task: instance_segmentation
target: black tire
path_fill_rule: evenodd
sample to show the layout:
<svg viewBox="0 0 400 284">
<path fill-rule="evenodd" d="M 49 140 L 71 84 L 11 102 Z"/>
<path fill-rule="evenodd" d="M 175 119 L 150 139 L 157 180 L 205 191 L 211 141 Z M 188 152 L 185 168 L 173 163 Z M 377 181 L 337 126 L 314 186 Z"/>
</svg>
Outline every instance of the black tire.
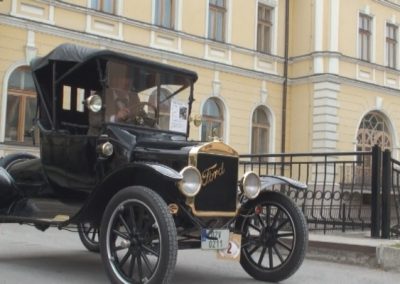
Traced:
<svg viewBox="0 0 400 284">
<path fill-rule="evenodd" d="M 98 227 L 96 227 L 89 223 L 80 223 L 78 226 L 78 232 L 80 239 L 82 243 L 88 251 L 94 252 L 98 253 L 100 251 L 99 236 L 99 231 Z"/>
<path fill-rule="evenodd" d="M 133 186 L 126 188 L 119 192 L 111 199 L 104 212 L 100 229 L 100 251 L 107 274 L 112 283 L 147 283 L 151 284 L 162 283 L 169 283 L 172 277 L 176 263 L 177 255 L 177 235 L 174 221 L 164 200 L 156 193 L 148 188 L 141 186 Z"/>
<path fill-rule="evenodd" d="M 288 278 L 297 271 L 304 259 L 308 243 L 308 230 L 304 216 L 298 207 L 286 196 L 277 192 L 267 191 L 261 193 L 256 199 L 251 200 L 244 204 L 241 217 L 238 220 L 236 229 L 241 231 L 242 237 L 242 243 L 240 263 L 246 272 L 256 280 L 272 282 L 278 282 Z"/>
<path fill-rule="evenodd" d="M 0 159 L 0 167 L 2 167 L 7 170 L 13 165 L 21 161 L 27 160 L 36 159 L 37 157 L 31 154 L 27 153 L 14 153 L 16 154 L 11 154 L 4 157 Z"/>
</svg>

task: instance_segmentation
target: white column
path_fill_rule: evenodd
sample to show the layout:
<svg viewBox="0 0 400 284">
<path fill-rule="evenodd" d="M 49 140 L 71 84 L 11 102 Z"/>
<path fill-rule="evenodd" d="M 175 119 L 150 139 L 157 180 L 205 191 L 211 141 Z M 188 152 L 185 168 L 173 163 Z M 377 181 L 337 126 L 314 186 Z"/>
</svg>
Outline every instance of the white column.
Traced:
<svg viewBox="0 0 400 284">
<path fill-rule="evenodd" d="M 323 18 L 324 8 L 323 3 L 324 5 L 324 0 L 315 0 L 315 4 L 314 17 L 315 21 L 314 34 L 314 52 L 318 52 L 323 50 L 323 22 L 324 24 Z M 315 56 L 314 59 L 314 73 L 324 73 L 323 58 L 322 56 Z"/>
<path fill-rule="evenodd" d="M 330 0 L 330 32 L 329 47 L 329 51 L 334 52 L 338 52 L 339 48 L 339 8 L 340 0 Z M 339 60 L 337 56 L 330 56 L 329 61 L 329 73 L 338 74 L 339 72 Z"/>
</svg>

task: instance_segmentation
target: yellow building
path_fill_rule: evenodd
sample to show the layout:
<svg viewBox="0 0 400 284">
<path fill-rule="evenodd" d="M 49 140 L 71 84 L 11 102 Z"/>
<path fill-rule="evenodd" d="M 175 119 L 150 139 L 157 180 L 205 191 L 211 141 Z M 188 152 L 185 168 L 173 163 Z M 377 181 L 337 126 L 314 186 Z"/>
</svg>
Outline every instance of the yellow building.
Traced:
<svg viewBox="0 0 400 284">
<path fill-rule="evenodd" d="M 400 97 L 399 46 L 400 0 L 144 0 L 1 0 L 0 5 L 0 83 L 1 87 L 0 106 L 0 156 L 17 151 L 38 152 L 37 147 L 32 146 L 31 130 L 35 109 L 36 96 L 28 65 L 32 57 L 45 55 L 57 45 L 67 42 L 93 47 L 110 49 L 193 70 L 200 76 L 195 89 L 194 114 L 203 114 L 204 122 L 200 128 L 191 127 L 191 139 L 206 139 L 217 134 L 241 153 L 311 152 L 369 150 L 372 144 L 378 143 L 397 152 L 399 146 L 400 116 Z M 289 21 L 287 46 L 285 27 Z"/>
</svg>

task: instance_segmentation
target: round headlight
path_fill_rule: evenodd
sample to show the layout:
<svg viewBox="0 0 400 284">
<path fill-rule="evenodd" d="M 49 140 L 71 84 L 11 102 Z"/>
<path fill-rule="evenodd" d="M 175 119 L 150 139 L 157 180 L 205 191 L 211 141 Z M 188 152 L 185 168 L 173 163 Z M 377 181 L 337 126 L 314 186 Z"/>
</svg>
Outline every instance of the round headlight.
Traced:
<svg viewBox="0 0 400 284">
<path fill-rule="evenodd" d="M 89 109 L 90 110 L 94 112 L 99 112 L 102 108 L 102 100 L 100 96 L 98 95 L 92 95 L 88 97 L 86 101 L 86 104 Z"/>
<path fill-rule="evenodd" d="M 188 197 L 193 197 L 198 194 L 200 190 L 202 182 L 200 173 L 197 168 L 190 166 L 183 168 L 180 173 L 183 177 L 179 184 L 179 188 L 182 193 Z"/>
<path fill-rule="evenodd" d="M 243 191 L 246 197 L 250 199 L 254 199 L 255 198 L 259 195 L 261 188 L 261 182 L 259 177 L 256 173 L 252 172 L 246 172 L 244 176 L 242 185 Z"/>
</svg>

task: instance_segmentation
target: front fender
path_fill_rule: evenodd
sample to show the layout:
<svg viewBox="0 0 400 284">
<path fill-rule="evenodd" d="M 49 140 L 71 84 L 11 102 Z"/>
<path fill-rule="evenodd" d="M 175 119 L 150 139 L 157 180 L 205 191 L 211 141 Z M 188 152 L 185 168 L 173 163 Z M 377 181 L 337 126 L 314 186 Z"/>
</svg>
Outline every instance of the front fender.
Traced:
<svg viewBox="0 0 400 284">
<path fill-rule="evenodd" d="M 183 177 L 182 175 L 173 169 L 169 167 L 162 164 L 153 163 L 147 162 L 136 162 L 131 166 L 136 167 L 150 169 L 163 176 L 168 179 L 170 179 L 174 181 L 180 181 Z"/>
<path fill-rule="evenodd" d="M 146 186 L 159 194 L 164 200 L 177 199 L 172 197 L 180 193 L 175 184 L 181 180 L 182 180 L 182 175 L 175 170 L 165 165 L 149 162 L 135 162 L 115 170 L 105 177 L 96 187 L 89 197 L 89 198 L 85 205 L 70 222 L 77 223 L 84 221 L 88 221 L 99 224 L 103 212 L 107 204 L 118 191 L 129 186 L 136 185 Z"/>
<path fill-rule="evenodd" d="M 290 186 L 300 190 L 304 190 L 307 189 L 307 185 L 301 182 L 287 177 L 281 176 L 260 176 L 261 184 L 261 189 L 262 191 L 274 185 L 285 184 L 290 185 Z"/>
</svg>

